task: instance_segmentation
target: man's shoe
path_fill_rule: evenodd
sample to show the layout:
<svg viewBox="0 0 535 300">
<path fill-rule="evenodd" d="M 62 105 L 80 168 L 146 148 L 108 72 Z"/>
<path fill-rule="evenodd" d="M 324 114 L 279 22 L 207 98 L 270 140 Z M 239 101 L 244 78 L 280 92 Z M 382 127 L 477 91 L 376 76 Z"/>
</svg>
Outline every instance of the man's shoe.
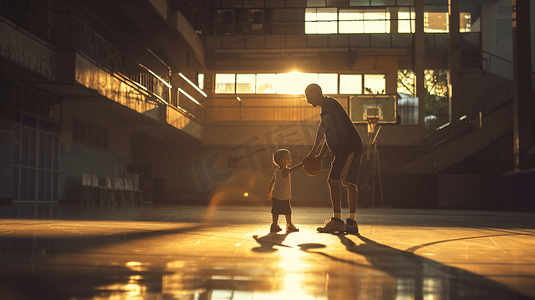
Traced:
<svg viewBox="0 0 535 300">
<path fill-rule="evenodd" d="M 344 232 L 346 229 L 344 222 L 341 220 L 333 217 L 329 220 L 325 222 L 325 226 L 323 227 L 319 227 L 318 226 L 317 231 L 321 233 L 333 233 L 338 231 L 339 232 Z"/>
<path fill-rule="evenodd" d="M 278 232 L 282 231 L 281 227 L 277 225 L 273 224 L 272 224 L 270 228 L 270 232 Z"/>
<path fill-rule="evenodd" d="M 346 221 L 346 232 L 349 233 L 358 234 L 359 232 L 357 222 L 352 220 L 353 219 L 347 218 Z"/>
</svg>

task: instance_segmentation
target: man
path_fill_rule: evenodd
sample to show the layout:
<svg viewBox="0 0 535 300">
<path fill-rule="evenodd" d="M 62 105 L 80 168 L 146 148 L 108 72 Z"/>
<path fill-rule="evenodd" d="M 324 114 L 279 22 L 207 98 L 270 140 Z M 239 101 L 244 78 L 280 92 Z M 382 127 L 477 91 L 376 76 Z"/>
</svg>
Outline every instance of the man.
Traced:
<svg viewBox="0 0 535 300">
<path fill-rule="evenodd" d="M 356 210 L 358 199 L 357 183 L 359 170 L 363 151 L 363 142 L 353 123 L 347 113 L 341 105 L 336 99 L 324 96 L 321 87 L 317 84 L 309 84 L 305 90 L 307 102 L 315 107 L 320 105 L 321 109 L 321 121 L 318 127 L 314 144 L 311 151 L 302 161 L 306 164 L 307 160 L 318 159 L 322 161 L 329 150 L 333 153 L 334 157 L 328 179 L 331 202 L 333 210 L 333 217 L 325 222 L 324 227 L 318 227 L 316 231 L 324 233 L 331 233 L 345 231 L 349 233 L 358 233 L 358 226 L 356 222 Z M 341 188 L 342 184 L 346 186 L 348 193 L 348 199 L 349 215 L 345 225 L 342 219 L 341 199 Z M 328 147 L 324 147 L 325 141 Z M 319 152 L 319 156 L 315 154 Z"/>
</svg>

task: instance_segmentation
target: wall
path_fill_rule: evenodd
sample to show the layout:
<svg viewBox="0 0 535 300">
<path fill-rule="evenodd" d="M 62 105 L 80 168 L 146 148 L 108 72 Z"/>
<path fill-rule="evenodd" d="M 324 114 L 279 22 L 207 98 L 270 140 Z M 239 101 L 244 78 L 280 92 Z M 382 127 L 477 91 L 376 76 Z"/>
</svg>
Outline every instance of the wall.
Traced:
<svg viewBox="0 0 535 300">
<path fill-rule="evenodd" d="M 106 106 L 106 102 L 83 100 L 78 101 L 72 100 L 63 101 L 62 130 L 60 134 L 60 160 L 59 199 L 64 200 L 79 199 L 79 191 L 81 184 L 81 173 L 96 175 L 101 180 L 100 185 L 104 184 L 103 177 L 114 177 L 123 178 L 128 166 L 131 162 L 131 130 L 125 127 L 121 127 L 117 119 L 117 113 L 112 109 Z M 108 149 L 103 149 L 73 141 L 72 136 L 72 126 L 74 118 L 94 124 L 109 131 Z"/>
<path fill-rule="evenodd" d="M 3 159 L 0 159 L 0 203 L 4 200 L 11 200 L 12 194 L 12 183 L 13 171 L 12 172 L 13 163 L 13 101 L 10 94 L 6 93 L 8 89 L 4 87 L 4 82 L 0 82 L 0 108 L 1 106 L 0 115 L 0 157 Z"/>
<path fill-rule="evenodd" d="M 215 204 L 247 202 L 262 204 L 265 200 L 265 195 L 275 167 L 271 160 L 271 152 L 268 145 L 238 145 L 226 147 L 221 146 L 190 148 L 181 148 L 157 147 L 145 149 L 145 153 L 135 163 L 153 165 L 153 178 L 165 178 L 165 194 L 164 201 L 169 202 L 199 202 Z M 292 174 L 293 203 L 297 205 L 330 205 L 327 183 L 328 170 L 323 170 L 320 174 L 314 177 L 307 176 L 302 170 Z M 292 154 L 292 165 L 298 163 L 309 149 L 297 146 L 298 151 L 291 149 L 295 147 L 288 147 Z M 326 166 L 330 163 L 326 161 Z"/>
</svg>

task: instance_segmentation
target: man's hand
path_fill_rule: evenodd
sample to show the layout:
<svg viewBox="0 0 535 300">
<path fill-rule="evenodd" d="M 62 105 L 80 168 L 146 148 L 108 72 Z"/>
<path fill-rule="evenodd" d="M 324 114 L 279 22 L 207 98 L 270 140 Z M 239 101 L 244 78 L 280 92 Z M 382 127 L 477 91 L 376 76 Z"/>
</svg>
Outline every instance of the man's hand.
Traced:
<svg viewBox="0 0 535 300">
<path fill-rule="evenodd" d="M 266 194 L 266 200 L 269 201 L 272 199 L 272 192 L 270 192 Z"/>
</svg>

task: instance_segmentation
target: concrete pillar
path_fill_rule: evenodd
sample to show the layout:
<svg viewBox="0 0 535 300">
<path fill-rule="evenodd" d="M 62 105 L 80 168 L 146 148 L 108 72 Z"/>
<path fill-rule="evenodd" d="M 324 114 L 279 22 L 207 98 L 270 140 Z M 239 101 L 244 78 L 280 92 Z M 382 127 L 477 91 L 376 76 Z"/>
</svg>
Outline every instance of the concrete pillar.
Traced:
<svg viewBox="0 0 535 300">
<path fill-rule="evenodd" d="M 391 7 L 389 8 L 388 8 L 390 15 L 390 33 L 393 34 L 398 33 L 398 16 L 399 8 L 397 7 Z"/>
<path fill-rule="evenodd" d="M 424 127 L 425 125 L 424 121 L 425 113 L 425 98 L 426 94 L 425 85 L 425 76 L 424 72 L 425 66 L 425 47 L 424 24 L 424 0 L 415 0 L 415 30 L 413 44 L 414 42 L 413 53 L 413 70 L 416 80 L 416 95 L 419 100 L 419 104 L 418 125 Z M 422 134 L 425 132 L 422 129 Z"/>
<path fill-rule="evenodd" d="M 531 41 L 530 18 L 530 1 L 520 0 L 512 0 L 513 53 L 513 61 L 514 67 L 513 71 L 514 85 L 513 113 L 514 131 L 514 170 L 517 171 L 527 168 L 525 161 L 526 151 L 532 147 L 532 118 L 531 118 L 533 107 L 531 97 Z"/>
<path fill-rule="evenodd" d="M 461 36 L 459 31 L 460 23 L 460 15 L 459 17 L 460 9 L 459 0 L 449 0 L 449 74 L 449 78 L 450 108 L 450 122 L 457 120 L 462 116 L 462 112 L 460 110 L 460 106 L 461 96 L 459 92 L 460 90 L 460 80 L 461 58 Z"/>
</svg>

